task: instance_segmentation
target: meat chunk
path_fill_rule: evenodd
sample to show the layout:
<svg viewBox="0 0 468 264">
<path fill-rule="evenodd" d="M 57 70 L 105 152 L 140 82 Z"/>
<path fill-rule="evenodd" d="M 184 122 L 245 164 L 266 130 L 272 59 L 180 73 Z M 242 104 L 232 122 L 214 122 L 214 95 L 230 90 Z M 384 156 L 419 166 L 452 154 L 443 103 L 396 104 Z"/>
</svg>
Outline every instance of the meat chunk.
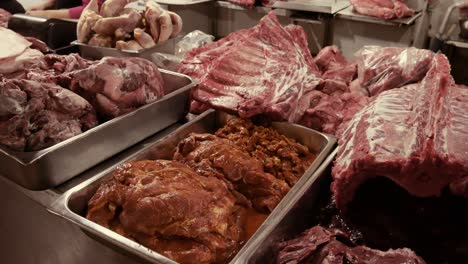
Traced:
<svg viewBox="0 0 468 264">
<path fill-rule="evenodd" d="M 24 80 L 6 80 L 0 83 L 0 144 L 19 151 L 33 151 L 43 149 L 65 140 L 81 133 L 97 125 L 97 119 L 94 110 L 90 104 L 84 99 L 72 92 L 55 85 Z"/>
<path fill-rule="evenodd" d="M 356 53 L 358 69 L 358 77 L 361 86 L 367 88 L 371 96 L 377 95 L 381 92 L 395 88 L 401 87 L 407 84 L 417 82 L 422 80 L 429 69 L 433 55 L 431 51 L 422 49 L 412 48 L 381 47 L 375 46 L 366 46 Z"/>
<path fill-rule="evenodd" d="M 281 264 L 286 263 L 302 263 L 321 264 L 334 263 L 339 264 L 343 263 L 360 264 L 389 263 L 408 264 L 425 264 L 425 261 L 409 249 L 405 248 L 395 250 L 381 251 L 369 248 L 365 246 L 348 246 L 352 244 L 346 233 L 336 229 L 328 229 L 320 226 L 316 226 L 306 231 L 296 238 L 289 241 L 283 242 L 279 245 L 280 249 L 277 259 L 277 263 Z"/>
<path fill-rule="evenodd" d="M 134 36 L 137 42 L 144 48 L 150 48 L 156 45 L 156 44 L 150 35 L 144 31 L 145 30 L 139 28 L 135 28 L 134 31 Z"/>
<path fill-rule="evenodd" d="M 337 206 L 340 210 L 345 210 L 347 205 L 353 198 L 356 188 L 368 178 L 378 176 L 387 177 L 404 188 L 413 195 L 423 197 L 439 195 L 442 189 L 455 181 L 468 175 L 468 162 L 466 153 L 468 152 L 468 134 L 465 129 L 468 125 L 465 112 L 468 107 L 468 90 L 457 88 L 450 74 L 450 65 L 445 56 L 438 54 L 433 59 L 431 68 L 420 85 L 413 85 L 385 92 L 381 94 L 358 114 L 351 121 L 342 136 L 333 172 L 334 181 L 332 187 Z"/>
<path fill-rule="evenodd" d="M 101 17 L 99 14 L 99 9 L 98 0 L 91 0 L 87 6 L 86 6 L 81 15 L 77 25 L 77 38 L 80 43 L 88 43 L 89 39 L 93 36 L 93 28 L 97 21 L 101 19 Z"/>
<path fill-rule="evenodd" d="M 124 164 L 117 169 L 110 180 L 102 184 L 88 203 L 87 218 L 122 235 L 130 238 L 180 263 L 218 263 L 226 261 L 236 250 L 242 236 L 242 226 L 244 221 L 244 209 L 238 205 L 236 199 L 228 189 L 224 182 L 213 177 L 202 177 L 186 165 L 174 161 L 158 160 L 154 161 L 144 160 Z"/>
<path fill-rule="evenodd" d="M 286 182 L 291 187 L 296 183 L 312 163 L 315 159 L 315 155 L 309 151 L 307 147 L 281 134 L 277 131 L 269 127 L 259 126 L 255 125 L 249 120 L 233 118 L 222 128 L 216 132 L 216 136 L 228 139 L 238 146 L 252 157 L 262 162 L 264 171 L 271 174 L 278 179 Z"/>
<path fill-rule="evenodd" d="M 112 47 L 113 43 L 113 38 L 110 36 L 105 36 L 97 34 L 94 34 L 91 38 L 88 43 L 88 45 L 92 46 L 103 47 Z"/>
<path fill-rule="evenodd" d="M 245 152 L 228 140 L 220 138 L 210 134 L 194 134 L 179 143 L 173 159 L 187 164 L 193 168 L 203 176 L 219 178 L 233 184 L 235 190 L 247 197 L 252 203 L 256 209 L 262 212 L 271 212 L 275 207 L 287 193 L 290 188 L 284 181 L 277 179 L 272 175 L 263 171 L 263 167 L 261 162 L 251 157 Z"/>
<path fill-rule="evenodd" d="M 159 36 L 161 32 L 160 29 L 158 22 L 158 19 L 164 11 L 158 4 L 152 1 L 147 1 L 144 16 L 150 29 L 151 35 L 153 38 L 154 42 L 158 43 Z"/>
<path fill-rule="evenodd" d="M 67 87 L 86 98 L 104 118 L 112 118 L 130 112 L 138 107 L 154 101 L 164 95 L 163 82 L 161 74 L 155 65 L 146 59 L 136 58 L 121 58 L 105 57 L 98 62 L 85 69 L 72 72 L 66 75 L 70 78 L 70 83 Z"/>
<path fill-rule="evenodd" d="M 128 3 L 134 2 L 137 0 L 107 0 L 102 4 L 100 12 L 100 15 L 104 17 L 114 17 L 120 15 L 120 14 Z"/>
<path fill-rule="evenodd" d="M 198 101 L 209 105 L 210 107 L 236 113 L 245 119 L 260 114 L 268 116 L 273 120 L 278 120 L 294 122 L 298 121 L 309 106 L 310 94 L 320 82 L 318 70 L 307 47 L 306 35 L 302 28 L 295 26 L 282 27 L 273 11 L 262 18 L 258 25 L 252 28 L 235 32 L 220 40 L 193 50 L 187 54 L 179 70 L 200 82 L 193 92 L 193 97 Z"/>
<path fill-rule="evenodd" d="M 93 31 L 101 35 L 109 36 L 114 34 L 117 29 L 122 29 L 120 30 L 127 33 L 134 32 L 132 31 L 142 23 L 142 16 L 138 11 L 134 10 L 129 13 L 116 17 L 112 17 L 102 18 L 98 19 L 93 27 Z"/>
<path fill-rule="evenodd" d="M 405 4 L 403 0 L 350 0 L 351 3 L 354 9 L 354 11 L 360 14 L 379 18 L 389 20 L 387 19 L 401 18 L 408 17 L 413 15 L 415 11 L 411 9 Z"/>
</svg>

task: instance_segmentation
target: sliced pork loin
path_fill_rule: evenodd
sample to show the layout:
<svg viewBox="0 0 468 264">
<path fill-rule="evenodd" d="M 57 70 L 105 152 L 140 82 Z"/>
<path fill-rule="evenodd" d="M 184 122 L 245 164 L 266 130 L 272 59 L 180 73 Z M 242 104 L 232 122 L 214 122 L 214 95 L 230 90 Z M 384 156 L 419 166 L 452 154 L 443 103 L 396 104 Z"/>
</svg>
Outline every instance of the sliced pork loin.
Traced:
<svg viewBox="0 0 468 264">
<path fill-rule="evenodd" d="M 145 59 L 139 58 L 123 58 L 105 57 L 98 62 L 93 64 L 85 69 L 74 71 L 65 75 L 70 82 L 66 87 L 70 87 L 70 89 L 88 100 L 104 118 L 113 118 L 129 112 L 139 107 L 154 101 L 164 95 L 163 80 L 158 68 L 151 62 Z"/>
<path fill-rule="evenodd" d="M 422 83 L 388 91 L 381 94 L 353 118 L 340 139 L 338 155 L 332 172 L 333 178 L 332 191 L 338 208 L 346 211 L 347 204 L 351 201 L 358 186 L 368 178 L 380 176 L 387 177 L 408 191 L 412 195 L 423 197 L 439 195 L 442 189 L 453 183 L 452 188 L 459 194 L 464 191 L 462 178 L 468 176 L 468 137 L 466 112 L 468 108 L 468 90 L 457 88 L 450 74 L 450 66 L 446 57 L 438 54 L 433 59 L 431 68 Z"/>
<path fill-rule="evenodd" d="M 211 107 L 237 113 L 242 117 L 251 117 L 262 113 L 274 120 L 280 120 L 294 122 L 298 121 L 309 106 L 310 92 L 314 90 L 319 83 L 320 72 L 314 63 L 307 46 L 306 36 L 302 28 L 295 26 L 282 27 L 273 11 L 267 15 L 253 28 L 237 31 L 218 41 L 193 50 L 186 55 L 179 71 L 189 75 L 200 82 L 193 92 L 193 96 L 198 102 L 206 104 Z"/>
<path fill-rule="evenodd" d="M 43 149 L 79 134 L 97 125 L 97 119 L 93 108 L 85 99 L 70 91 L 53 84 L 48 84 L 25 80 L 5 80 L 0 83 L 0 144 L 19 151 L 31 151 Z"/>
</svg>

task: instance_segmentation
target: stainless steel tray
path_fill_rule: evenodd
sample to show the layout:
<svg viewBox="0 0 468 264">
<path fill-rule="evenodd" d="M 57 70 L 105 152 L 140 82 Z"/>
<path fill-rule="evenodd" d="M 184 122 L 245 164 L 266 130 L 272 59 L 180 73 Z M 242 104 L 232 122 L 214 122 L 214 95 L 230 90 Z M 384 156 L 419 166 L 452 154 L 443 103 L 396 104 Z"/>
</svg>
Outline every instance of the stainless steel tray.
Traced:
<svg viewBox="0 0 468 264">
<path fill-rule="evenodd" d="M 318 212 L 317 203 L 319 196 L 319 190 L 323 190 L 323 188 L 330 188 L 329 177 L 323 177 L 330 175 L 330 169 L 337 152 L 337 147 L 332 152 L 319 167 L 312 176 L 307 179 L 302 185 L 298 185 L 296 191 L 292 193 L 287 202 L 285 200 L 284 206 L 281 210 L 277 212 L 274 218 L 269 225 L 262 225 L 258 231 L 256 236 L 252 237 L 240 251 L 233 261 L 237 263 L 276 263 L 277 248 L 277 244 L 282 241 L 293 238 L 308 228 L 310 228 L 310 224 Z"/>
<path fill-rule="evenodd" d="M 157 45 L 153 47 L 136 51 L 128 50 L 123 50 L 123 51 L 113 48 L 92 46 L 78 42 L 79 41 L 74 41 L 70 44 L 78 46 L 81 56 L 86 58 L 93 59 L 100 59 L 107 56 L 116 57 L 138 57 L 147 59 L 151 60 L 151 55 L 155 53 L 161 53 L 174 54 L 175 48 L 176 38 L 172 38 L 160 45 Z"/>
<path fill-rule="evenodd" d="M 164 82 L 165 96 L 159 100 L 144 106 L 134 111 L 106 122 L 81 134 L 40 151 L 28 152 L 19 152 L 10 150 L 5 147 L 0 147 L 0 162 L 1 166 L 0 175 L 7 177 L 18 184 L 28 189 L 37 190 L 45 189 L 56 186 L 66 181 L 106 159 L 173 124 L 183 118 L 186 114 L 191 88 L 196 85 L 188 76 L 160 69 Z"/>
<path fill-rule="evenodd" d="M 53 203 L 49 211 L 73 222 L 99 240 L 103 241 L 110 245 L 147 261 L 155 263 L 174 263 L 173 261 L 141 245 L 89 220 L 84 217 L 87 207 L 87 203 L 102 182 L 108 179 L 115 167 L 111 166 L 95 176 L 64 193 L 57 201 Z M 320 165 L 326 158 L 335 145 L 336 139 L 332 137 L 301 126 L 284 123 L 274 123 L 273 127 L 283 134 L 297 140 L 310 148 L 313 152 L 318 153 L 317 158 L 297 183 L 283 199 L 261 226 L 250 240 L 256 241 L 265 236 L 264 232 L 276 227 L 283 213 L 295 205 L 292 201 L 303 188 L 311 184 L 317 176 L 315 172 Z M 148 146 L 140 151 L 124 159 L 115 166 L 128 161 L 147 159 L 171 159 L 178 142 L 193 132 L 200 133 L 212 133 L 225 124 L 230 116 L 224 113 L 211 110 L 198 116 L 168 136 Z M 240 254 L 230 263 L 243 259 Z"/>
</svg>

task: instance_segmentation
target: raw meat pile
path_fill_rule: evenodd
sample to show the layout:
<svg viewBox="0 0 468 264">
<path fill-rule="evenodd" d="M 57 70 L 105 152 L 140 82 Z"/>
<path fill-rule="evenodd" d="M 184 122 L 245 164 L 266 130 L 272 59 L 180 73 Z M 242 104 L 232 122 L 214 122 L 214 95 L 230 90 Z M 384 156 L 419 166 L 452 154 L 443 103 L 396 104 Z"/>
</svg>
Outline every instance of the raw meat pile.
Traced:
<svg viewBox="0 0 468 264">
<path fill-rule="evenodd" d="M 308 107 L 311 97 L 311 93 L 319 84 L 319 72 L 308 49 L 305 33 L 299 26 L 291 25 L 283 28 L 272 11 L 262 19 L 258 25 L 253 28 L 232 33 L 225 38 L 189 52 L 186 56 L 179 71 L 189 75 L 200 82 L 193 92 L 194 99 L 203 104 L 207 104 L 213 107 L 237 113 L 242 117 L 250 117 L 260 114 L 264 114 L 275 120 L 286 120 L 292 122 L 298 121 Z"/>
<path fill-rule="evenodd" d="M 35 39 L 25 38 L 5 28 L 0 28 L 0 35 L 3 40 L 0 45 L 0 144 L 19 151 L 30 151 L 39 150 L 50 146 L 81 133 L 97 125 L 96 114 L 102 122 L 128 112 L 154 101 L 164 95 L 162 76 L 156 66 L 147 60 L 139 58 L 114 58 L 106 57 L 99 61 L 89 61 L 75 54 L 67 55 L 45 55 L 35 48 L 44 49 L 45 44 Z"/>
<path fill-rule="evenodd" d="M 288 1 L 286 0 L 263 0 L 259 1 L 253 0 L 228 0 L 229 2 L 237 4 L 243 6 L 251 8 L 258 2 L 257 4 L 269 7 L 273 6 L 273 4 L 277 1 Z"/>
<path fill-rule="evenodd" d="M 371 16 L 387 20 L 391 19 L 408 17 L 413 15 L 415 11 L 411 9 L 405 4 L 404 0 L 350 0 L 355 12 L 364 15 Z"/>
<path fill-rule="evenodd" d="M 468 90 L 457 87 L 450 73 L 450 66 L 446 57 L 439 54 L 434 57 L 429 71 L 422 82 L 382 93 L 351 120 L 342 136 L 333 172 L 334 181 L 332 187 L 337 207 L 346 211 L 347 204 L 351 201 L 358 186 L 369 178 L 380 176 L 389 178 L 415 196 L 424 197 L 439 195 L 442 189 L 449 186 L 456 195 L 468 196 L 467 180 L 468 170 L 468 140 L 466 111 L 468 107 Z"/>
<path fill-rule="evenodd" d="M 280 152 L 287 157 L 298 157 L 296 169 L 283 167 L 282 172 L 289 175 L 303 174 L 302 163 L 308 167 L 315 157 L 307 148 L 267 127 L 254 126 L 249 120 L 233 119 L 217 132 L 221 137 L 211 134 L 193 134 L 179 142 L 172 160 L 147 160 L 130 162 L 122 165 L 113 173 L 113 177 L 101 185 L 88 203 L 87 218 L 122 235 L 130 238 L 180 263 L 224 263 L 237 252 L 242 244 L 251 236 L 291 188 L 281 176 L 267 173 L 265 168 L 269 167 L 268 161 L 274 159 Z M 270 152 L 264 149 L 262 139 L 270 139 L 279 144 L 277 151 Z M 249 153 L 246 148 L 258 148 L 258 153 Z M 247 132 L 237 125 L 250 129 Z"/>
<path fill-rule="evenodd" d="M 307 230 L 298 237 L 280 244 L 277 260 L 277 264 L 298 263 L 323 264 L 330 263 L 342 264 L 343 263 L 370 264 L 374 263 L 417 264 L 425 264 L 425 262 L 412 251 L 406 248 L 402 249 L 383 251 L 376 250 L 365 246 L 349 246 L 353 244 L 350 240 L 349 235 L 342 231 L 337 229 L 328 229 L 320 226 L 316 226 Z"/>
<path fill-rule="evenodd" d="M 0 27 L 5 27 L 5 29 L 8 25 L 8 21 L 12 15 L 7 11 L 3 9 L 0 8 Z"/>
<path fill-rule="evenodd" d="M 83 12 L 78 23 L 77 31 L 78 41 L 92 46 L 107 47 L 115 48 L 121 50 L 137 50 L 149 48 L 167 41 L 167 40 L 176 36 L 181 32 L 183 23 L 181 18 L 173 12 L 167 11 L 163 9 L 155 2 L 151 1 L 147 1 L 145 11 L 140 11 L 133 8 L 126 8 L 127 4 L 137 1 L 135 0 L 111 0 L 105 1 L 99 11 L 98 0 L 92 0 Z"/>
</svg>

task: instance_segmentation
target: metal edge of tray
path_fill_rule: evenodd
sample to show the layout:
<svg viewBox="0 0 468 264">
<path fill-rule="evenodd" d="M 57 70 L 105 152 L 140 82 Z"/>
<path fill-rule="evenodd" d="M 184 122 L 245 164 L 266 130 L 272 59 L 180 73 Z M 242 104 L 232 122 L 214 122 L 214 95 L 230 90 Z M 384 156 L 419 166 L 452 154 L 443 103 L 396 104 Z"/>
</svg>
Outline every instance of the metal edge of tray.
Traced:
<svg viewBox="0 0 468 264">
<path fill-rule="evenodd" d="M 278 233 L 284 232 L 289 233 L 290 229 L 297 228 L 297 223 L 286 223 L 289 219 L 293 218 L 298 219 L 298 216 L 294 215 L 297 211 L 302 209 L 300 204 L 305 200 L 313 206 L 315 204 L 314 199 L 310 197 L 311 193 L 315 199 L 318 194 L 319 190 L 317 189 L 322 187 L 323 177 L 325 173 L 334 160 L 338 151 L 338 148 L 334 148 L 333 150 L 325 160 L 303 186 L 299 187 L 296 193 L 294 193 L 289 201 L 292 205 L 279 213 L 275 226 L 269 226 L 258 236 L 254 239 L 249 240 L 239 253 L 242 254 L 239 259 L 244 263 L 263 263 L 264 260 L 271 260 L 270 263 L 274 263 L 272 256 L 267 254 L 272 252 L 274 253 L 277 251 L 276 246 L 278 243 L 289 237 L 282 236 L 278 237 Z"/>
<path fill-rule="evenodd" d="M 137 50 L 119 50 L 115 48 L 105 47 L 92 46 L 82 43 L 77 40 L 71 42 L 71 45 L 78 46 L 83 57 L 91 57 L 95 59 L 99 59 L 103 57 L 109 56 L 116 57 L 143 57 L 157 52 L 173 54 L 175 49 L 175 44 L 176 38 L 172 38 L 161 44 L 149 48 Z"/>
<path fill-rule="evenodd" d="M 320 13 L 333 14 L 350 6 L 349 1 L 336 1 L 332 2 L 325 0 L 318 1 L 316 0 L 309 1 L 307 0 L 292 0 L 288 1 L 277 1 L 273 4 L 272 8 L 281 8 L 289 10 L 303 11 Z"/>
<path fill-rule="evenodd" d="M 388 20 L 381 19 L 370 16 L 363 15 L 355 13 L 352 6 L 348 6 L 348 7 L 339 11 L 335 14 L 337 18 L 345 19 L 360 22 L 370 23 L 391 26 L 409 26 L 415 23 L 418 18 L 422 16 L 422 11 L 416 12 L 412 17 Z"/>
<path fill-rule="evenodd" d="M 76 224 L 84 230 L 120 248 L 141 257 L 145 260 L 161 263 L 175 263 L 167 258 L 141 245 L 89 220 L 77 213 L 73 212 L 70 206 L 70 202 L 73 196 L 78 194 L 94 185 L 96 189 L 100 183 L 110 177 L 109 173 L 115 169 L 115 166 L 111 166 L 101 172 L 93 177 L 70 189 L 57 199 L 48 209 L 48 211 L 58 216 L 66 219 Z M 334 137 L 300 126 L 287 124 L 300 129 L 306 129 L 323 138 L 326 142 L 313 163 L 296 184 L 270 214 L 262 225 L 258 229 L 249 241 L 256 236 L 264 237 L 260 233 L 270 230 L 273 225 L 278 223 L 277 218 L 287 206 L 292 206 L 290 200 L 294 198 L 297 191 L 303 189 L 301 186 L 310 181 L 310 178 L 325 160 L 337 142 Z M 143 149 L 121 160 L 117 165 L 136 158 L 153 147 L 157 147 L 158 143 L 162 145 L 167 138 L 176 139 L 182 139 L 182 133 L 186 133 L 189 128 L 198 124 L 208 123 L 212 125 L 217 122 L 217 111 L 209 110 L 195 118 L 167 136 L 149 145 Z M 230 263 L 236 263 L 244 250 L 241 250 Z M 281 130 L 281 123 L 276 123 L 280 125 L 277 129 Z"/>
<path fill-rule="evenodd" d="M 28 189 L 37 190 L 47 189 L 62 183 L 70 179 L 89 168 L 167 127 L 176 122 L 187 113 L 187 107 L 181 107 L 176 112 L 171 107 L 175 102 L 181 105 L 190 98 L 190 89 L 197 85 L 189 76 L 178 73 L 160 69 L 166 82 L 175 75 L 179 78 L 170 86 L 165 86 L 168 93 L 158 100 L 126 114 L 103 123 L 83 133 L 42 150 L 30 152 L 22 152 L 12 151 L 4 147 L 0 147 L 0 163 L 9 165 L 3 166 L 1 175 Z M 154 123 L 138 126 L 139 130 L 131 124 L 141 119 L 147 119 L 161 110 L 168 112 L 164 115 L 155 115 Z M 63 163 L 66 159 L 74 164 L 73 169 Z M 118 131 L 126 131 L 125 138 Z M 90 155 L 96 157 L 91 160 Z M 184 86 L 177 88 L 179 84 Z M 119 140 L 117 145 L 115 140 Z"/>
</svg>

